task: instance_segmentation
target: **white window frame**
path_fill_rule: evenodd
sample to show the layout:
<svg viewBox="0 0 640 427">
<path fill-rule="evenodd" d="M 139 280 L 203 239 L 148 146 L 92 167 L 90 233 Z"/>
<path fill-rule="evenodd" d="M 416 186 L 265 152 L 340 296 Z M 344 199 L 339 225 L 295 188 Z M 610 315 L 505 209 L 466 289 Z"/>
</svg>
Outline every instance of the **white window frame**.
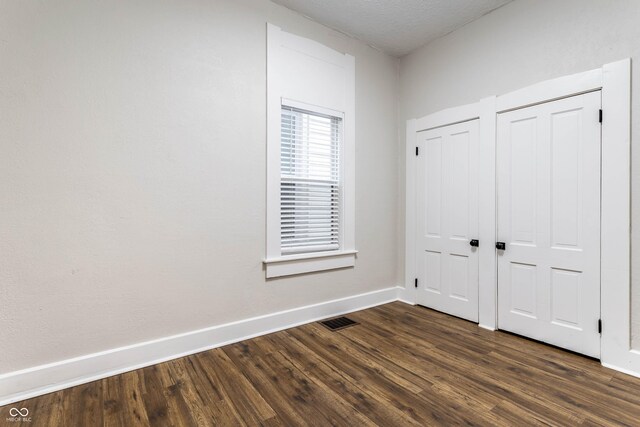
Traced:
<svg viewBox="0 0 640 427">
<path fill-rule="evenodd" d="M 352 56 L 335 51 L 314 41 L 285 32 L 271 24 L 267 24 L 267 149 L 266 256 L 263 260 L 267 278 L 272 278 L 355 266 L 356 252 L 355 247 L 355 60 Z M 281 254 L 280 225 L 280 149 L 281 113 L 282 105 L 342 118 L 342 131 L 340 167 L 341 177 L 339 250 L 286 255 Z M 339 81 L 329 80 L 324 75 L 339 76 Z M 333 84 L 341 90 L 332 92 L 328 86 Z M 332 73 L 323 73 L 322 66 L 330 69 Z M 290 66 L 289 61 L 297 61 L 296 67 Z M 289 71 L 293 69 L 297 70 L 295 74 Z M 306 85 L 306 78 L 311 84 Z"/>
</svg>

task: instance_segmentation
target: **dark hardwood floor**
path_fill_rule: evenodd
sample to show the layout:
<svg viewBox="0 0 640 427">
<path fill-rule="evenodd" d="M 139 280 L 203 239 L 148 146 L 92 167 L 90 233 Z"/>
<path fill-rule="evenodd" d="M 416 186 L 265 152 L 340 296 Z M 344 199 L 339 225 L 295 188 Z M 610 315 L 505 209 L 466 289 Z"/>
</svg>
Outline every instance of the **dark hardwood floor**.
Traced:
<svg viewBox="0 0 640 427">
<path fill-rule="evenodd" d="M 314 323 L 75 387 L 0 408 L 0 424 L 4 422 L 10 407 L 28 408 L 32 419 L 30 426 L 138 426 L 216 426 L 257 425 L 276 426 L 321 425 L 352 426 L 369 425 L 392 426 L 462 425 L 511 426 L 544 425 L 619 425 L 640 426 L 640 380 L 602 367 L 597 361 L 504 333 L 483 330 L 471 323 L 423 308 L 393 303 L 348 315 L 361 324 L 334 332 Z"/>
</svg>

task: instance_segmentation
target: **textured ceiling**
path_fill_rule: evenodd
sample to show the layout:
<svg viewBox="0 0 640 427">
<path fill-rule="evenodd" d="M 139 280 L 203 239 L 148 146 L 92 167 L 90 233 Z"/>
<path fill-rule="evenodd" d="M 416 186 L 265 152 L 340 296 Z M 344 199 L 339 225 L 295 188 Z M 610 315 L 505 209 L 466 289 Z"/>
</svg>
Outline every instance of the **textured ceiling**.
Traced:
<svg viewBox="0 0 640 427">
<path fill-rule="evenodd" d="M 489 12 L 511 1 L 512 0 L 271 0 L 304 15 L 322 24 L 359 39 L 394 56 L 401 56 L 476 19 Z"/>
</svg>

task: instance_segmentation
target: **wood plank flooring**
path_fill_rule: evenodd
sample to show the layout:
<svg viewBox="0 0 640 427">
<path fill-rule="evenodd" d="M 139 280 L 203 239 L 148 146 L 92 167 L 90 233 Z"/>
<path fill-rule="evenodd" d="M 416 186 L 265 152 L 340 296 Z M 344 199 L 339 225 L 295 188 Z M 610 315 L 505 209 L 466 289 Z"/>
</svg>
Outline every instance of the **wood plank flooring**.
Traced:
<svg viewBox="0 0 640 427">
<path fill-rule="evenodd" d="M 640 426 L 640 380 L 602 367 L 597 361 L 504 333 L 483 330 L 471 323 L 430 310 L 401 303 L 393 303 L 348 315 L 361 324 L 335 332 L 313 323 L 64 390 L 0 408 L 0 425 L 20 425 L 6 421 L 10 407 L 28 408 L 32 421 L 29 426 L 302 426 L 369 426 L 485 425 L 490 426 L 569 425 L 617 425 Z"/>
</svg>

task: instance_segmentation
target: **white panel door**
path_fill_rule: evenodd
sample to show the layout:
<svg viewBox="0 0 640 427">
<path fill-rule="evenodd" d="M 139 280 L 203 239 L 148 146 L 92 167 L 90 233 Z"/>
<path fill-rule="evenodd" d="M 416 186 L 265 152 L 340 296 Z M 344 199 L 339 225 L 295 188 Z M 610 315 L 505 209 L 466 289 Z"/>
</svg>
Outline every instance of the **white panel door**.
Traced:
<svg viewBox="0 0 640 427">
<path fill-rule="evenodd" d="M 505 250 L 498 250 L 498 328 L 594 357 L 600 357 L 600 337 L 598 329 L 600 314 L 600 134 L 599 111 L 601 103 L 601 92 L 593 92 L 497 115 L 498 241 L 505 244 Z"/>
<path fill-rule="evenodd" d="M 470 243 L 478 237 L 478 119 L 466 122 L 434 129 L 418 133 L 419 156 L 417 162 L 417 222 L 416 261 L 418 276 L 418 290 L 417 303 L 453 315 L 478 322 L 478 248 Z"/>
</svg>

